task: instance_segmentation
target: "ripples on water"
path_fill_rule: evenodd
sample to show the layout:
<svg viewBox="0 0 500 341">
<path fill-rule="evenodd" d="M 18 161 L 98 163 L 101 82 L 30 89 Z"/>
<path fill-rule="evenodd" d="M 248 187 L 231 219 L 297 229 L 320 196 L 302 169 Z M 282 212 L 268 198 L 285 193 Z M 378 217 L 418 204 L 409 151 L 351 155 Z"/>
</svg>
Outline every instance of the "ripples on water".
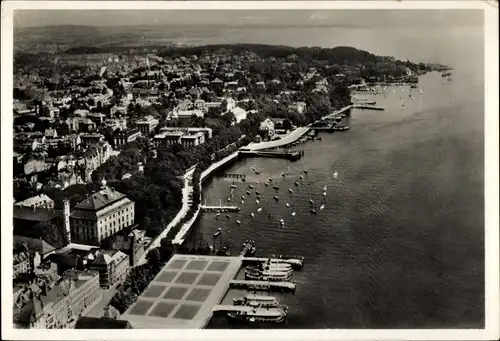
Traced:
<svg viewBox="0 0 500 341">
<path fill-rule="evenodd" d="M 259 255 L 279 254 L 300 255 L 306 258 L 305 268 L 294 275 L 298 285 L 297 294 L 281 298 L 290 307 L 286 328 L 419 328 L 484 327 L 484 201 L 483 108 L 481 87 L 461 84 L 458 76 L 449 84 L 435 72 L 421 78 L 424 94 L 420 97 L 418 89 L 412 89 L 415 99 L 408 97 L 408 88 L 370 97 L 386 108 L 385 112 L 358 110 L 351 112 L 351 131 L 322 135 L 322 141 L 309 142 L 296 147 L 305 151 L 305 158 L 292 164 L 285 160 L 265 159 L 247 159 L 230 167 L 226 172 L 248 174 L 247 182 L 238 182 L 232 201 L 243 208 L 229 219 L 216 220 L 214 214 L 203 214 L 193 228 L 193 234 L 202 234 L 208 241 L 217 228 L 222 227 L 224 243 L 229 242 L 234 253 L 238 252 L 244 239 L 255 239 Z M 232 179 L 214 178 L 205 183 L 204 198 L 208 204 L 218 204 L 219 200 L 226 201 Z M 262 193 L 259 205 L 253 192 L 242 205 L 240 196 L 245 195 L 250 183 Z M 279 201 L 274 201 L 275 190 L 263 184 L 270 176 L 279 182 Z M 310 213 L 310 197 L 316 202 L 317 216 Z M 227 327 L 225 322 L 213 320 L 211 328 Z M 301 174 L 305 177 L 298 188 L 293 185 Z M 323 198 L 322 189 L 327 184 L 327 196 Z M 253 166 L 262 172 L 258 176 L 252 171 Z M 285 219 L 285 227 L 280 227 L 280 218 Z M 280 175 L 289 167 L 286 179 Z M 325 210 L 317 209 L 324 202 Z M 400 96 L 406 106 L 401 107 Z"/>
</svg>

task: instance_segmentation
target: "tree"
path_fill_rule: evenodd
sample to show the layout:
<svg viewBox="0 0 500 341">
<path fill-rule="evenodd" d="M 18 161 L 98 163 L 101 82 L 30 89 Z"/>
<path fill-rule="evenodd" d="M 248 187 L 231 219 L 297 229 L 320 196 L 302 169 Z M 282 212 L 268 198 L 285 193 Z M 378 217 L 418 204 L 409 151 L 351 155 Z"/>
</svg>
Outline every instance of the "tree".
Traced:
<svg viewBox="0 0 500 341">
<path fill-rule="evenodd" d="M 157 266 L 160 264 L 161 260 L 161 256 L 159 248 L 155 248 L 151 250 L 150 250 L 147 255 L 146 257 L 148 262 L 151 266 Z"/>
</svg>

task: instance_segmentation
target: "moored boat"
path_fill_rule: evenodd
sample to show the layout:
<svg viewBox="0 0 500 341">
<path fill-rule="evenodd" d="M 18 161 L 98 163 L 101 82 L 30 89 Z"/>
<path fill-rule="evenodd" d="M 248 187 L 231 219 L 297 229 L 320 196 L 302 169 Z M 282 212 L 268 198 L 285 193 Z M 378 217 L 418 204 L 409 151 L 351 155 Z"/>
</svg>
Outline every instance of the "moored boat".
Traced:
<svg viewBox="0 0 500 341">
<path fill-rule="evenodd" d="M 257 322 L 276 323 L 280 323 L 284 322 L 287 315 L 287 312 L 286 308 L 254 308 L 249 311 L 241 310 L 243 311 L 236 311 L 228 313 L 227 316 L 232 319 L 247 322 Z"/>
</svg>

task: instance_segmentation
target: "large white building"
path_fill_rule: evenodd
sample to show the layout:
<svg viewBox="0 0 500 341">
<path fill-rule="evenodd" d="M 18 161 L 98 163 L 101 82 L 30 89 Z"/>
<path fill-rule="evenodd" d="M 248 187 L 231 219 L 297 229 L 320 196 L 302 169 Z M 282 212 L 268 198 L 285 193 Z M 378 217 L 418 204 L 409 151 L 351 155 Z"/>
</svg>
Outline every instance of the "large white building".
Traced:
<svg viewBox="0 0 500 341">
<path fill-rule="evenodd" d="M 54 208 L 54 201 L 46 195 L 45 194 L 42 194 L 35 196 L 16 203 L 14 205 L 19 207 L 44 208 Z"/>
<path fill-rule="evenodd" d="M 103 189 L 96 193 L 90 195 L 84 200 L 75 206 L 70 216 L 71 242 L 76 243 L 98 246 L 102 240 L 111 236 L 134 223 L 134 202 L 127 198 L 126 195 L 104 185 Z"/>
</svg>

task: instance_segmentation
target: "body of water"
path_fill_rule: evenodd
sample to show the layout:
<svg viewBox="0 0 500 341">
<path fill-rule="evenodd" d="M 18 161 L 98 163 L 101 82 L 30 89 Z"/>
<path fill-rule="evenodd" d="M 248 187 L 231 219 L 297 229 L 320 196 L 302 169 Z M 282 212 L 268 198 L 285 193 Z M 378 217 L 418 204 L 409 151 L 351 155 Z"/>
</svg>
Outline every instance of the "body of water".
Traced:
<svg viewBox="0 0 500 341">
<path fill-rule="evenodd" d="M 203 213 L 193 227 L 192 234 L 210 241 L 214 232 L 221 226 L 223 243 L 229 242 L 234 253 L 239 251 L 244 240 L 254 239 L 260 255 L 284 254 L 305 256 L 305 267 L 293 275 L 298 287 L 296 295 L 283 296 L 282 301 L 290 307 L 286 328 L 425 328 L 482 327 L 484 322 L 484 131 L 483 84 L 479 77 L 457 70 L 451 83 L 435 72 L 421 77 L 422 97 L 417 89 L 406 87 L 393 88 L 385 95 L 360 96 L 376 100 L 386 111 L 352 110 L 350 132 L 321 133 L 322 140 L 296 146 L 306 152 L 303 160 L 293 163 L 280 159 L 250 158 L 232 165 L 226 172 L 247 174 L 247 182 L 238 182 L 231 202 L 242 206 L 242 211 L 216 221 L 215 214 Z M 205 184 L 203 198 L 209 205 L 227 201 L 232 180 L 214 177 Z M 270 177 L 281 188 L 277 191 L 263 183 Z M 249 184 L 260 191 L 261 199 L 257 204 L 254 190 L 248 196 Z M 228 327 L 224 321 L 212 321 L 211 328 Z M 309 199 L 314 199 L 317 215 L 312 214 Z M 285 227 L 280 226 L 279 219 L 284 219 Z M 279 195 L 279 202 L 272 198 Z M 323 196 L 324 185 L 327 195 Z M 253 168 L 261 173 L 256 175 Z"/>
</svg>

